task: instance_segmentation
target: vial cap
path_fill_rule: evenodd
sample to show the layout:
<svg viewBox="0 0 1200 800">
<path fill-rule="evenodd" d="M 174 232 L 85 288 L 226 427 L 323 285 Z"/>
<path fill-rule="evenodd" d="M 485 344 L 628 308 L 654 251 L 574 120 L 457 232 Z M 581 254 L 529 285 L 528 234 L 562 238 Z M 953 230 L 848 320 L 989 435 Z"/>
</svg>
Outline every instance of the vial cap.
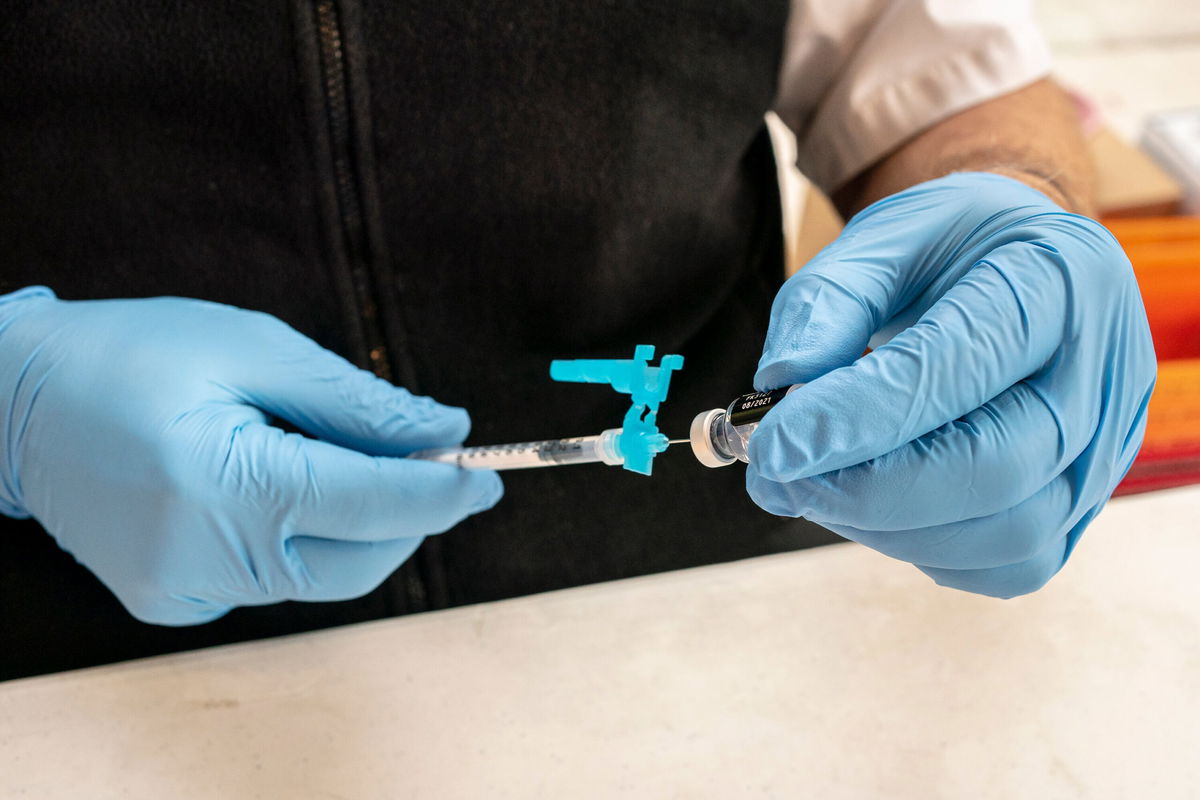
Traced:
<svg viewBox="0 0 1200 800">
<path fill-rule="evenodd" d="M 689 438 L 692 450 L 696 458 L 702 465 L 712 468 L 727 466 L 735 461 L 733 457 L 725 456 L 717 452 L 711 438 L 712 423 L 726 412 L 722 409 L 713 409 L 697 415 L 692 421 L 689 432 Z"/>
</svg>

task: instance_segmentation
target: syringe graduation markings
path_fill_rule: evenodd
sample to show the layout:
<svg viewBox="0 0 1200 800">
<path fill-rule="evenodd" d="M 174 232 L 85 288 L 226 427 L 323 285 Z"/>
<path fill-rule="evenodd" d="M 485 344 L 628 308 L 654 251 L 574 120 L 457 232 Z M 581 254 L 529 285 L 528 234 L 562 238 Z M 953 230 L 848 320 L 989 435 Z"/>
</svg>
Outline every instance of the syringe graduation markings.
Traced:
<svg viewBox="0 0 1200 800">
<path fill-rule="evenodd" d="M 421 459 L 453 464 L 462 468 L 505 470 L 584 463 L 604 462 L 613 465 L 620 465 L 622 461 L 616 449 L 616 441 L 621 431 L 617 429 L 594 436 L 488 446 L 429 450 L 413 455 Z"/>
</svg>

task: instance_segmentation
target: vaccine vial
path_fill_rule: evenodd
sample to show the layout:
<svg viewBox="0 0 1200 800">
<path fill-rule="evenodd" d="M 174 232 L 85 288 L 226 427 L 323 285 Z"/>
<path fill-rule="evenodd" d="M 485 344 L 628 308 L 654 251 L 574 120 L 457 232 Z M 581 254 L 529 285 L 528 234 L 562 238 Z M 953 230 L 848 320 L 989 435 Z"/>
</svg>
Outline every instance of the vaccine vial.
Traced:
<svg viewBox="0 0 1200 800">
<path fill-rule="evenodd" d="M 694 455 L 701 464 L 711 468 L 726 466 L 736 461 L 749 462 L 747 451 L 749 439 L 765 414 L 794 389 L 799 388 L 799 384 L 766 392 L 757 392 L 743 395 L 737 398 L 725 409 L 714 409 L 701 413 L 694 418 L 689 433 L 689 439 Z"/>
</svg>

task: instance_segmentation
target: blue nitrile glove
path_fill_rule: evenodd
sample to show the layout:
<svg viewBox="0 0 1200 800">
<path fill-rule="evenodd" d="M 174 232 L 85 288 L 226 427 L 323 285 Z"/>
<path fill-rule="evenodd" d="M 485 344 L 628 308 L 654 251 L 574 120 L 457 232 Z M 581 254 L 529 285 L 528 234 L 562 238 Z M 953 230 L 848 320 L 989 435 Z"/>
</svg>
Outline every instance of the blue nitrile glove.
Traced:
<svg viewBox="0 0 1200 800">
<path fill-rule="evenodd" d="M 291 600 L 333 600 L 360 596 L 376 586 L 413 553 L 424 535 L 445 531 L 470 514 L 492 507 L 503 493 L 497 474 L 396 457 L 421 448 L 458 445 L 470 428 L 467 413 L 411 394 L 352 366 L 270 315 L 181 298 L 61 302 L 47 289 L 33 287 L 0 299 L 0 510 L 11 516 L 32 516 L 113 591 L 134 617 L 172 626 L 211 621 L 235 607 Z M 272 418 L 284 419 L 320 440 L 274 428 Z"/>
<path fill-rule="evenodd" d="M 940 584 L 1004 598 L 1036 590 L 1061 568 L 1086 525 L 1099 512 L 1140 448 L 1156 364 L 1146 317 L 1129 262 L 1109 232 L 1090 219 L 1065 212 L 1041 193 L 1009 177 L 967 172 L 924 183 L 877 202 L 854 217 L 840 237 L 786 283 L 777 298 L 754 386 L 759 390 L 807 382 L 767 415 L 749 441 L 748 492 L 761 507 L 776 514 L 805 517 L 851 539 L 918 566 Z M 895 336 L 861 358 L 869 340 Z"/>
</svg>

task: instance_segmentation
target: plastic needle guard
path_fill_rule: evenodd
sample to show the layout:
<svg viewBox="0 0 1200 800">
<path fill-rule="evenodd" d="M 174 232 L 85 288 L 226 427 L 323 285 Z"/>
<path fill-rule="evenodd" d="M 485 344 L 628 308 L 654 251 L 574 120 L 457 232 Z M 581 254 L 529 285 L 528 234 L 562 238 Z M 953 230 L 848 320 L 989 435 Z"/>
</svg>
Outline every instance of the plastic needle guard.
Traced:
<svg viewBox="0 0 1200 800">
<path fill-rule="evenodd" d="M 584 359 L 551 361 L 550 374 L 553 380 L 565 382 L 608 383 L 618 392 L 632 395 L 632 404 L 625 416 L 618 444 L 625 469 L 650 476 L 654 456 L 668 448 L 668 437 L 658 431 L 656 421 L 658 408 L 667 396 L 672 371 L 683 368 L 682 355 L 663 355 L 657 367 L 649 366 L 656 349 L 651 345 L 637 345 L 633 359 Z"/>
</svg>

